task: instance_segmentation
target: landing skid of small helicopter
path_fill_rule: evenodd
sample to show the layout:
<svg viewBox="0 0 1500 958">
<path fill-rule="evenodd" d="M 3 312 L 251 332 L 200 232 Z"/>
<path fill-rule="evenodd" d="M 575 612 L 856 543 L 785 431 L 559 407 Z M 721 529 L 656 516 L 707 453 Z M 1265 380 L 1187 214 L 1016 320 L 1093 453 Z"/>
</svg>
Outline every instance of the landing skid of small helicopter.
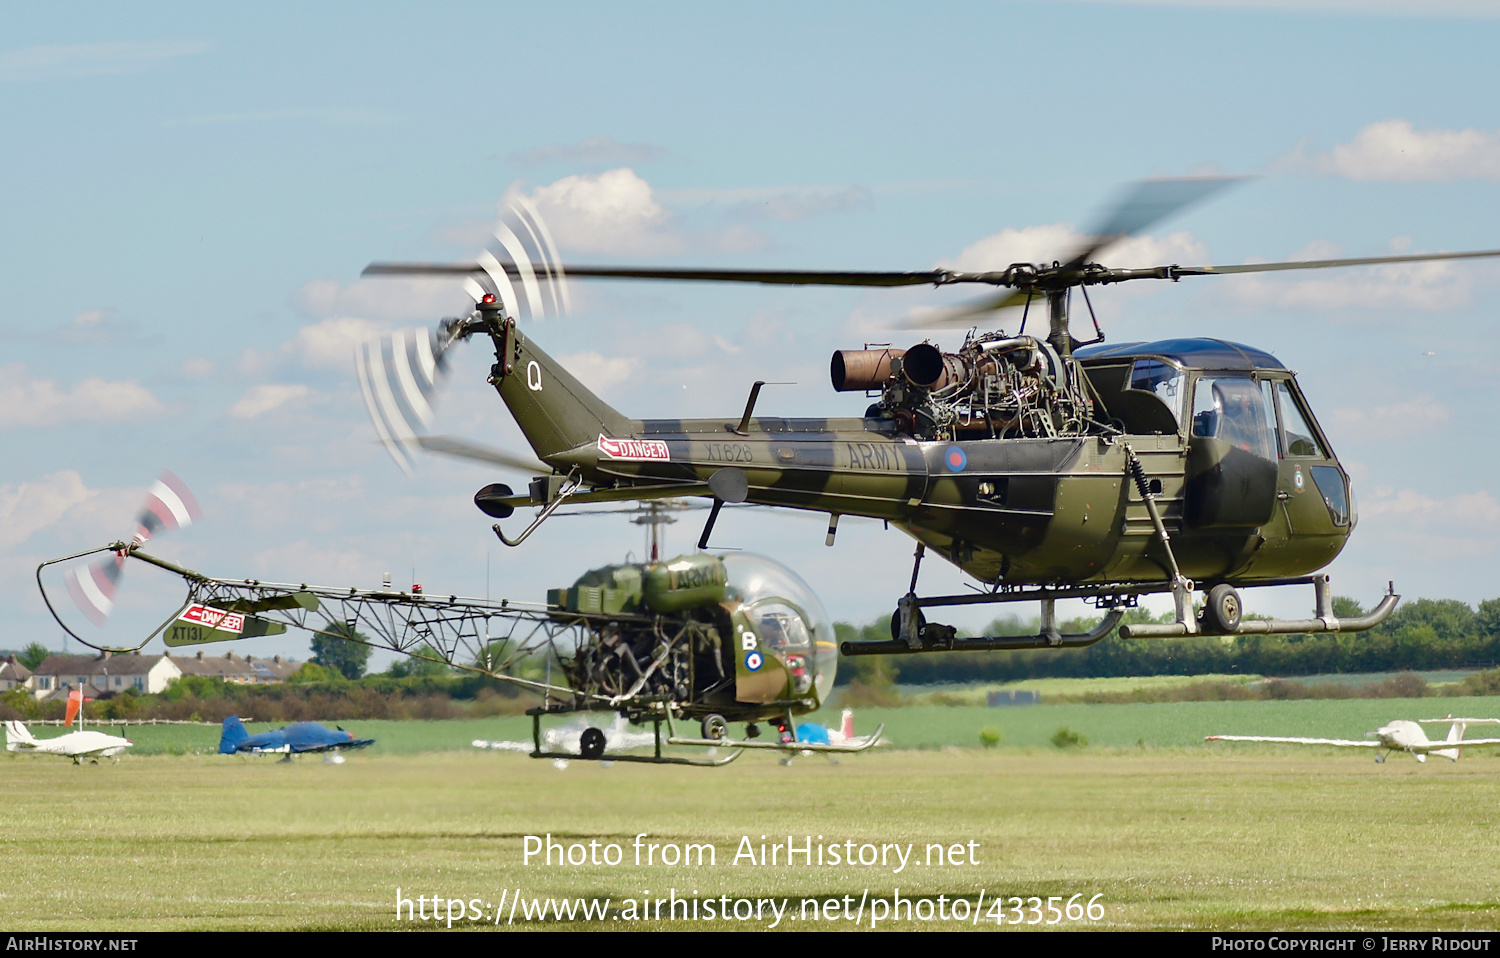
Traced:
<svg viewBox="0 0 1500 958">
<path fill-rule="evenodd" d="M 801 753 L 857 753 L 869 750 L 880 742 L 884 729 L 884 724 L 856 744 L 840 744 L 791 741 L 764 741 L 701 738 L 680 736 L 671 715 L 654 721 L 654 750 L 652 755 L 636 755 L 607 751 L 607 740 L 603 730 L 592 728 L 585 730 L 580 739 L 578 753 L 543 750 L 541 720 L 544 715 L 554 715 L 569 711 L 553 707 L 528 710 L 533 720 L 533 750 L 529 757 L 566 761 L 597 761 L 720 767 L 734 761 L 747 749 L 774 750 L 791 757 Z M 663 755 L 664 746 L 700 747 L 731 750 L 726 756 L 697 758 Z M 664 721 L 667 727 L 667 736 L 663 738 L 662 729 Z"/>
</svg>

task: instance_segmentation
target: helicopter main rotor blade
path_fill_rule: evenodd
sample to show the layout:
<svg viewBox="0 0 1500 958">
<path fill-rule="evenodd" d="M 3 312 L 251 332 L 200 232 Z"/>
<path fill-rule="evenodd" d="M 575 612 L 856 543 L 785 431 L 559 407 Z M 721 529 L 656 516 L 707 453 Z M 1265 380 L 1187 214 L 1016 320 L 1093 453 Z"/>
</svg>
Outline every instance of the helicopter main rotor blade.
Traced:
<svg viewBox="0 0 1500 958">
<path fill-rule="evenodd" d="M 1306 261 L 1218 266 L 1188 267 L 1173 266 L 1167 268 L 1176 276 L 1231 274 L 1304 269 L 1333 268 L 1354 266 L 1486 258 L 1500 257 L 1500 250 L 1420 254 Z"/>
<path fill-rule="evenodd" d="M 1131 185 L 1109 209 L 1099 226 L 1090 233 L 1085 245 L 1062 261 L 1064 268 L 1075 268 L 1089 262 L 1102 250 L 1118 241 L 1141 232 L 1151 225 L 1227 187 L 1243 181 L 1248 177 L 1188 177 L 1140 181 Z"/>
<path fill-rule="evenodd" d="M 965 305 L 943 310 L 931 317 L 918 320 L 899 320 L 892 324 L 894 328 L 921 329 L 963 328 L 972 325 L 978 318 L 1000 310 L 1027 305 L 1028 301 L 1045 299 L 1045 293 L 1033 288 L 1023 288 L 991 296 Z"/>
<path fill-rule="evenodd" d="M 984 282 L 996 284 L 999 274 L 963 274 L 946 271 L 900 272 L 840 271 L 671 268 L 650 268 L 562 265 L 561 270 L 571 277 L 749 283 L 780 285 L 800 285 L 886 287 L 925 285 L 944 285 L 957 282 Z M 362 275 L 468 275 L 485 270 L 478 264 L 374 263 L 365 268 Z M 515 272 L 512 264 L 503 264 L 509 274 Z"/>
<path fill-rule="evenodd" d="M 417 436 L 411 441 L 425 450 L 450 456 L 495 464 L 527 473 L 539 475 L 550 475 L 552 470 L 537 460 L 448 436 Z"/>
</svg>

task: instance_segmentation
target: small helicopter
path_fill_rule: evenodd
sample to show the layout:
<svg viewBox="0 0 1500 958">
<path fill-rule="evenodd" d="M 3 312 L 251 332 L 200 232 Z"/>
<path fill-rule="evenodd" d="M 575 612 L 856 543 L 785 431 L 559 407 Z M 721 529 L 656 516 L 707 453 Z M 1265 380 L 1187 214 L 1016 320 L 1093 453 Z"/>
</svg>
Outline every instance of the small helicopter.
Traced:
<svg viewBox="0 0 1500 958">
<path fill-rule="evenodd" d="M 425 593 L 420 584 L 399 591 L 387 579 L 378 591 L 208 577 L 141 550 L 153 535 L 185 526 L 201 513 L 182 480 L 166 472 L 150 491 L 132 540 L 41 564 L 36 572 L 39 588 L 52 616 L 67 633 L 88 647 L 111 652 L 133 652 L 161 634 L 169 648 L 282 634 L 290 627 L 346 639 L 489 676 L 540 694 L 544 703 L 533 709 L 533 757 L 718 766 L 730 763 L 747 749 L 777 750 L 786 759 L 803 752 L 854 753 L 876 746 L 884 727 L 863 739 L 835 742 L 803 740 L 792 719 L 825 705 L 832 690 L 838 658 L 833 626 L 815 594 L 795 572 L 770 559 L 746 553 L 660 558 L 660 530 L 684 504 L 658 499 L 634 510 L 636 521 L 651 528 L 650 560 L 615 564 L 590 571 L 568 588 L 549 590 L 546 605 Z M 142 641 L 129 648 L 105 648 L 70 628 L 50 597 L 43 573 L 60 564 L 67 594 L 95 626 L 106 622 L 128 558 L 178 575 L 188 585 L 183 604 Z M 583 729 L 576 752 L 562 752 L 541 725 L 544 717 L 609 710 L 636 724 L 651 724 L 654 748 L 649 756 L 609 750 L 605 731 L 596 727 Z M 704 757 L 663 752 L 674 745 L 714 749 Z M 730 739 L 730 722 L 746 724 L 744 740 Z M 684 720 L 697 722 L 700 734 L 679 727 Z M 107 555 L 81 566 L 76 560 L 100 553 Z M 776 731 L 761 740 L 760 722 Z"/>
<path fill-rule="evenodd" d="M 1106 346 L 1096 317 L 1091 340 L 1075 339 L 1069 302 L 1077 289 L 1093 318 L 1088 288 L 1142 280 L 1500 256 L 1500 250 L 1239 265 L 1112 268 L 1094 262 L 1110 245 L 1231 184 L 1233 177 L 1144 181 L 1129 189 L 1084 246 L 1051 263 L 1013 263 L 989 272 L 848 272 L 564 266 L 537 211 L 519 203 L 499 226 L 496 246 L 471 264 L 374 263 L 364 276 L 461 276 L 477 305 L 469 316 L 444 320 L 433 333 L 403 333 L 360 353 L 361 380 L 376 428 L 399 461 L 409 447 L 442 442 L 420 436 L 449 348 L 474 336 L 488 341 L 496 356 L 488 378 L 544 466 L 523 495 L 494 483 L 475 494 L 477 508 L 500 520 L 522 507 L 537 507 L 535 520 L 513 538 L 494 525 L 501 542 L 516 547 L 563 505 L 699 495 L 713 504 L 697 545 L 707 548 L 721 505 L 747 503 L 827 513 L 829 546 L 844 515 L 882 519 L 918 540 L 910 585 L 891 618 L 891 641 L 844 642 L 844 655 L 1077 647 L 1104 639 L 1144 594 L 1171 593 L 1175 622 L 1119 626 L 1122 638 L 1361 631 L 1383 622 L 1400 600 L 1392 585 L 1369 615 L 1337 617 L 1323 569 L 1338 555 L 1359 520 L 1350 481 L 1289 369 L 1264 350 L 1207 337 Z M 1002 291 L 946 318 L 967 326 L 1002 309 L 1021 310 L 1015 332 L 972 330 L 955 353 L 925 341 L 906 349 L 868 348 L 835 352 L 830 364 L 832 387 L 876 399 L 858 417 L 803 419 L 755 416 L 761 381 L 756 381 L 738 418 L 632 420 L 600 400 L 520 329 L 516 319 L 565 305 L 568 278 L 876 287 L 977 284 Z M 953 628 L 926 621 L 924 608 L 1039 600 L 1042 626 L 1037 636 L 959 637 Z M 1297 584 L 1314 586 L 1313 619 L 1245 619 L 1240 589 Z M 930 549 L 985 585 L 981 594 L 917 596 L 918 572 Z M 1087 633 L 1061 634 L 1054 611 L 1059 599 L 1088 599 L 1107 614 Z M 1046 335 L 1025 332 L 1033 303 L 1046 313 Z M 472 457 L 507 463 L 501 453 Z"/>
</svg>

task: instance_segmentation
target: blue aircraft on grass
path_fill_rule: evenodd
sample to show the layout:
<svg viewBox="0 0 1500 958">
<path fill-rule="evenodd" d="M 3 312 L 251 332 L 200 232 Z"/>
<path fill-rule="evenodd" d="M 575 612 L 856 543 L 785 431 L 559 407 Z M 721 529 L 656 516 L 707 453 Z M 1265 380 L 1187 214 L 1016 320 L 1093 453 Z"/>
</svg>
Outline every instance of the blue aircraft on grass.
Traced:
<svg viewBox="0 0 1500 958">
<path fill-rule="evenodd" d="M 224 721 L 219 750 L 221 754 L 249 753 L 254 754 L 285 753 L 288 762 L 294 754 L 313 752 L 331 753 L 331 760 L 342 761 L 341 750 L 366 747 L 374 743 L 374 739 L 355 739 L 352 734 L 342 729 L 331 730 L 316 722 L 299 722 L 281 729 L 251 736 L 237 716 L 229 716 Z"/>
</svg>

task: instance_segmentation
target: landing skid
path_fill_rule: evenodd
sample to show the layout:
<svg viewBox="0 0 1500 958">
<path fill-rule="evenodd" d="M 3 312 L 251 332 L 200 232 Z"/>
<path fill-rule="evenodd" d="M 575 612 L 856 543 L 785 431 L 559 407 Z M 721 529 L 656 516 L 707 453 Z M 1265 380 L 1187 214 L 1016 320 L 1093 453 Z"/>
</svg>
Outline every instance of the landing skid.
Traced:
<svg viewBox="0 0 1500 958">
<path fill-rule="evenodd" d="M 844 642 L 840 648 L 844 655 L 881 655 L 935 652 L 1011 650 L 1084 647 L 1100 641 L 1118 626 L 1121 639 L 1140 639 L 1195 635 L 1308 634 L 1364 631 L 1381 624 L 1392 614 L 1401 598 L 1390 585 L 1378 605 L 1364 616 L 1339 618 L 1333 614 L 1329 578 L 1325 574 L 1243 583 L 1220 583 L 1208 592 L 1206 614 L 1201 620 L 1193 611 L 1193 583 L 1185 580 L 1186 592 L 1180 583 L 1132 583 L 1113 586 L 1016 589 L 977 594 L 918 597 L 914 591 L 901 599 L 893 620 L 892 641 Z M 1042 604 L 1041 632 L 1034 636 L 958 637 L 952 627 L 927 622 L 921 610 L 950 606 L 1019 602 L 1038 601 Z M 1313 584 L 1315 593 L 1315 618 L 1294 620 L 1240 618 L 1238 588 L 1279 586 Z M 1055 626 L 1055 602 L 1060 599 L 1084 599 L 1107 611 L 1102 621 L 1087 633 L 1059 633 Z M 1136 605 L 1140 596 L 1173 592 L 1177 607 L 1176 622 L 1119 625 L 1126 608 Z"/>
<path fill-rule="evenodd" d="M 602 730 L 596 737 L 581 737 L 579 753 L 543 750 L 540 720 L 544 714 L 558 714 L 555 709 L 537 709 L 529 712 L 533 720 L 533 749 L 529 754 L 531 758 L 567 761 L 593 761 L 721 767 L 734 761 L 747 749 L 781 751 L 789 758 L 804 752 L 829 753 L 857 753 L 869 750 L 879 742 L 884 730 L 884 724 L 857 744 L 849 745 L 792 741 L 784 742 L 703 738 L 679 736 L 674 721 L 670 715 L 654 721 L 654 753 L 650 755 L 634 755 L 619 751 L 609 752 Z M 727 756 L 698 758 L 664 755 L 662 749 L 667 746 L 694 747 L 731 750 Z M 663 738 L 662 727 L 665 721 L 668 733 Z"/>
</svg>

